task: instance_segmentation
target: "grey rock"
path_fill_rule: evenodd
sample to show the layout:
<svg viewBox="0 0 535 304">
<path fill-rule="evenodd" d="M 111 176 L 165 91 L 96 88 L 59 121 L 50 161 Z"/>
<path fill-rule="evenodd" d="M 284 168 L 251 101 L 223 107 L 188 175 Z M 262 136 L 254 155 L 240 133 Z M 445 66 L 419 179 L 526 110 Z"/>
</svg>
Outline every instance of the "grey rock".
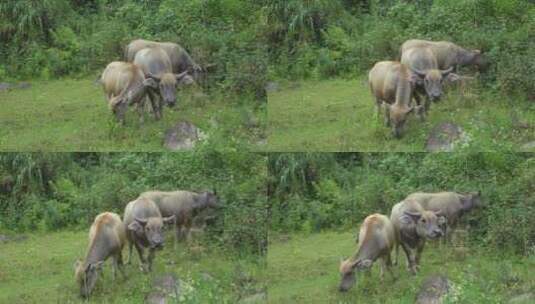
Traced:
<svg viewBox="0 0 535 304">
<path fill-rule="evenodd" d="M 533 142 L 529 142 L 522 145 L 521 148 L 522 151 L 531 151 L 535 150 L 535 141 L 531 141 Z"/>
<path fill-rule="evenodd" d="M 275 92 L 280 90 L 280 87 L 278 83 L 277 82 L 273 82 L 269 81 L 271 82 L 267 82 L 265 86 L 265 91 L 268 93 Z"/>
<path fill-rule="evenodd" d="M 167 296 L 178 298 L 180 291 L 180 282 L 177 278 L 175 274 L 171 273 L 167 273 L 156 277 L 153 281 L 153 287 L 154 291 L 158 291 L 162 293 Z"/>
<path fill-rule="evenodd" d="M 446 276 L 440 275 L 433 275 L 426 278 L 423 283 L 417 295 L 415 304 L 441 304 L 448 293 L 450 289 L 451 285 L 449 281 Z"/>
<path fill-rule="evenodd" d="M 164 304 L 169 303 L 171 302 L 167 301 L 167 297 L 166 295 L 162 293 L 157 291 L 154 291 L 150 293 L 145 297 L 145 303 L 148 304 Z"/>
<path fill-rule="evenodd" d="M 167 148 L 174 151 L 179 150 L 189 150 L 193 149 L 195 145 L 198 141 L 206 139 L 207 135 L 194 125 L 189 122 L 180 122 L 165 132 L 164 145 Z"/>
<path fill-rule="evenodd" d="M 239 301 L 240 304 L 247 304 L 266 303 L 267 301 L 267 295 L 265 292 L 261 292 L 250 296 L 248 296 Z"/>
<path fill-rule="evenodd" d="M 23 82 L 19 83 L 16 87 L 18 89 L 27 89 L 31 87 L 31 83 L 27 82 Z"/>
<path fill-rule="evenodd" d="M 524 294 L 518 295 L 512 298 L 508 301 L 508 304 L 522 304 L 535 303 L 535 294 L 530 292 Z"/>
<path fill-rule="evenodd" d="M 430 152 L 451 152 L 459 141 L 465 140 L 466 136 L 465 132 L 458 126 L 449 122 L 445 122 L 447 123 L 442 123 L 434 127 L 431 131 L 427 139 L 426 144 L 426 150 Z"/>
<path fill-rule="evenodd" d="M 0 91 L 3 91 L 8 90 L 13 88 L 13 84 L 7 83 L 2 82 L 1 84 L 0 82 Z"/>
</svg>

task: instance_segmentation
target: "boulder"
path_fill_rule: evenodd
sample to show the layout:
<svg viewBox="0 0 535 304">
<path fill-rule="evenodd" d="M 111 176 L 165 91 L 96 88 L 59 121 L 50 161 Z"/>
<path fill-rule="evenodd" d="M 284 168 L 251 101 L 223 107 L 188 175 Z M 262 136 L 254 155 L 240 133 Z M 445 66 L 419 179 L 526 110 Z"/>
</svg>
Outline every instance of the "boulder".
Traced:
<svg viewBox="0 0 535 304">
<path fill-rule="evenodd" d="M 521 146 L 521 150 L 524 151 L 535 151 L 535 141 L 531 141 L 531 142 L 526 143 Z"/>
<path fill-rule="evenodd" d="M 458 143 L 466 140 L 466 135 L 462 128 L 454 124 L 449 122 L 445 122 L 438 125 L 433 128 L 430 133 L 427 139 L 425 147 L 427 151 L 432 152 L 451 152 Z"/>
<path fill-rule="evenodd" d="M 265 91 L 268 93 L 275 92 L 280 90 L 280 87 L 278 83 L 270 81 L 271 82 L 267 82 L 265 86 Z"/>
<path fill-rule="evenodd" d="M 28 82 L 22 82 L 18 84 L 17 84 L 16 88 L 19 89 L 27 89 L 31 87 L 31 84 Z"/>
<path fill-rule="evenodd" d="M 194 125 L 189 122 L 180 122 L 165 132 L 164 145 L 166 148 L 174 151 L 181 150 L 189 150 L 193 149 L 195 145 L 198 141 L 206 139 L 207 135 Z"/>
<path fill-rule="evenodd" d="M 443 303 L 445 296 L 449 293 L 451 288 L 451 284 L 449 280 L 445 276 L 441 275 L 431 275 L 425 279 L 421 286 L 416 298 L 416 304 L 439 304 Z"/>
<path fill-rule="evenodd" d="M 530 292 L 528 293 L 526 293 L 515 296 L 508 301 L 508 304 L 522 304 L 535 303 L 535 294 Z"/>
<path fill-rule="evenodd" d="M 2 82 L 1 84 L 0 82 L 0 91 L 3 91 L 8 90 L 12 88 L 13 88 L 13 84 L 7 83 Z"/>
<path fill-rule="evenodd" d="M 263 303 L 267 303 L 267 296 L 266 292 L 260 292 L 246 297 L 240 300 L 238 303 L 243 304 L 250 304 Z"/>
</svg>

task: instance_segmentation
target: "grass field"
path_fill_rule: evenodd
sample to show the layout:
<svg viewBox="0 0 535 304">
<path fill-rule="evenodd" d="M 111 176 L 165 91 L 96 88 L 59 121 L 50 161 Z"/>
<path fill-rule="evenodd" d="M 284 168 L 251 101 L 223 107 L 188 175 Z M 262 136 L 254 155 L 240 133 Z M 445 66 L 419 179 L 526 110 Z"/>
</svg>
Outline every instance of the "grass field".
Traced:
<svg viewBox="0 0 535 304">
<path fill-rule="evenodd" d="M 330 151 L 424 151 L 427 135 L 434 126 L 442 122 L 452 122 L 461 126 L 467 133 L 470 139 L 468 148 L 477 151 L 491 151 L 499 149 L 509 149 L 518 150 L 522 144 L 535 140 L 535 104 L 519 100 L 500 100 L 495 96 L 474 87 L 467 88 L 467 94 L 461 96 L 458 90 L 453 90 L 440 102 L 432 105 L 426 122 L 422 123 L 414 116 L 408 122 L 403 138 L 399 140 L 394 139 L 383 123 L 383 116 L 377 117 L 374 104 L 365 77 L 354 80 L 339 79 L 320 81 L 306 81 L 294 83 L 284 83 L 280 85 L 280 90 L 270 93 L 268 97 L 268 151 Z M 518 127 L 518 123 L 530 125 L 532 128 Z"/>
<path fill-rule="evenodd" d="M 163 251 L 156 254 L 153 272 L 145 275 L 139 271 L 137 253 L 133 254 L 133 263 L 125 267 L 128 279 L 124 280 L 119 274 L 116 281 L 112 282 L 110 261 L 105 263 L 104 276 L 100 276 L 93 294 L 88 302 L 82 300 L 78 295 L 78 288 L 74 280 L 74 262 L 84 256 L 87 244 L 87 232 L 82 232 L 63 232 L 35 234 L 28 235 L 28 239 L 18 242 L 0 243 L 0 303 L 26 304 L 37 303 L 143 303 L 144 296 L 150 291 L 153 278 L 164 273 L 175 273 L 181 281 L 181 295 L 178 303 L 235 303 L 240 299 L 256 293 L 265 288 L 263 281 L 265 259 L 249 256 L 239 260 L 227 258 L 229 254 L 217 249 L 189 250 L 183 245 L 174 250 L 170 239 Z M 125 259 L 128 251 L 126 247 L 122 255 Z"/>
<path fill-rule="evenodd" d="M 253 111 L 255 101 L 216 95 L 199 98 L 201 89 L 188 88 L 178 93 L 176 108 L 165 107 L 162 121 L 156 121 L 151 113 L 146 113 L 144 125 L 140 125 L 137 112 L 131 106 L 126 117 L 126 126 L 122 127 L 116 123 L 107 105 L 101 87 L 94 84 L 94 79 L 87 78 L 32 82 L 30 89 L 0 92 L 0 150 L 5 151 L 161 151 L 165 130 L 181 120 L 190 121 L 209 135 L 209 141 L 221 141 L 225 145 L 232 141 L 244 142 L 251 145 L 253 150 L 264 135 L 265 115 L 262 105 Z"/>
<path fill-rule="evenodd" d="M 394 267 L 394 273 L 398 278 L 394 281 L 387 272 L 383 285 L 379 280 L 379 265 L 374 264 L 371 275 L 358 274 L 356 285 L 346 293 L 340 293 L 337 289 L 340 277 L 338 271 L 340 258 L 346 258 L 356 251 L 355 236 L 352 232 L 326 232 L 308 235 L 295 234 L 272 236 L 268 252 L 268 272 L 267 276 L 269 300 L 274 303 L 413 303 L 421 282 L 429 275 L 439 273 L 447 275 L 454 285 L 454 297 L 449 297 L 446 303 L 504 303 L 512 296 L 535 290 L 535 278 L 532 272 L 535 267 L 535 257 L 527 258 L 503 255 L 497 250 L 470 248 L 464 260 L 454 254 L 451 247 L 441 251 L 436 244 L 429 244 L 424 251 L 420 273 L 413 277 L 406 272 L 404 256 L 400 250 L 400 265 Z"/>
</svg>

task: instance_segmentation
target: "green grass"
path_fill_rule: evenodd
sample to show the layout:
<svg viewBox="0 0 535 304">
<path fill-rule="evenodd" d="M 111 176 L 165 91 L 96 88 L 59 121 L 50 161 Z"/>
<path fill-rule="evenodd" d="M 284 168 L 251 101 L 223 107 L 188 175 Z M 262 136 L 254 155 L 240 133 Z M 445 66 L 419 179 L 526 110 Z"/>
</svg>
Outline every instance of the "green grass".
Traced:
<svg viewBox="0 0 535 304">
<path fill-rule="evenodd" d="M 505 299 L 523 292 L 527 292 L 535 288 L 535 278 L 531 272 L 535 269 L 535 256 L 529 259 L 502 254 L 497 250 L 469 248 L 469 252 L 464 260 L 454 255 L 453 250 L 447 247 L 441 251 L 436 244 L 428 243 L 423 254 L 420 273 L 412 277 L 405 268 L 405 257 L 400 249 L 400 265 L 394 267 L 394 274 L 398 277 L 395 281 L 386 272 L 384 284 L 379 283 L 379 263 L 375 263 L 369 277 L 359 272 L 356 285 L 346 293 L 340 293 L 337 289 L 340 278 L 338 270 L 340 259 L 351 255 L 356 251 L 355 234 L 348 232 L 325 232 L 310 235 L 291 234 L 271 237 L 268 253 L 268 271 L 267 275 L 269 302 L 277 303 L 413 303 L 420 284 L 428 275 L 438 273 L 445 274 L 455 285 L 455 297 L 449 298 L 449 303 L 506 303 Z"/>
<path fill-rule="evenodd" d="M 108 108 L 101 86 L 93 84 L 93 79 L 64 79 L 49 81 L 34 81 L 29 89 L 0 92 L 0 101 L 2 109 L 0 113 L 0 149 L 4 151 L 160 151 L 164 149 L 162 144 L 165 130 L 179 121 L 185 120 L 193 123 L 210 136 L 209 141 L 217 141 L 227 143 L 233 141 L 245 143 L 254 147 L 264 135 L 265 114 L 261 106 L 254 110 L 254 102 L 242 97 L 225 97 L 216 93 L 206 98 L 194 98 L 199 95 L 200 89 L 188 88 L 178 93 L 176 108 L 165 107 L 163 113 L 164 118 L 160 121 L 156 121 L 151 113 L 146 113 L 144 125 L 139 124 L 137 113 L 133 107 L 129 109 L 126 118 L 126 126 L 123 127 L 116 123 L 112 114 Z"/>
<path fill-rule="evenodd" d="M 116 282 L 112 282 L 110 262 L 105 262 L 104 275 L 100 277 L 89 303 L 142 303 L 145 296 L 151 289 L 152 279 L 162 273 L 175 273 L 182 282 L 182 292 L 181 303 L 235 303 L 238 299 L 257 292 L 265 287 L 263 280 L 265 260 L 259 257 L 247 256 L 239 260 L 231 258 L 220 249 L 206 247 L 204 252 L 189 250 L 182 244 L 174 252 L 170 237 L 167 246 L 156 255 L 153 273 L 145 274 L 139 271 L 137 253 L 134 252 L 132 265 L 126 265 L 127 281 L 118 274 Z M 64 232 L 31 234 L 25 241 L 0 244 L 0 303 L 87 303 L 78 296 L 79 290 L 74 280 L 74 262 L 84 256 L 87 244 L 87 232 Z M 128 250 L 126 246 L 122 256 L 126 258 Z"/>
<path fill-rule="evenodd" d="M 341 151 L 424 151 L 427 135 L 434 126 L 442 122 L 452 122 L 458 124 L 469 134 L 470 142 L 468 149 L 479 151 L 492 151 L 503 147 L 516 150 L 524 143 L 535 140 L 535 104 L 530 104 L 526 101 L 512 99 L 514 112 L 522 122 L 531 124 L 531 129 L 516 127 L 512 120 L 511 104 L 504 98 L 495 96 L 480 89 L 476 85 L 468 89 L 468 94 L 462 98 L 458 90 L 452 90 L 438 103 L 432 104 L 427 122 L 421 123 L 414 115 L 408 122 L 403 138 L 399 140 L 394 139 L 383 123 L 383 116 L 379 117 L 375 114 L 375 103 L 372 99 L 365 77 L 354 80 L 339 79 L 320 81 L 311 80 L 281 85 L 281 90 L 268 94 L 268 151 L 326 151 L 330 152 Z"/>
</svg>

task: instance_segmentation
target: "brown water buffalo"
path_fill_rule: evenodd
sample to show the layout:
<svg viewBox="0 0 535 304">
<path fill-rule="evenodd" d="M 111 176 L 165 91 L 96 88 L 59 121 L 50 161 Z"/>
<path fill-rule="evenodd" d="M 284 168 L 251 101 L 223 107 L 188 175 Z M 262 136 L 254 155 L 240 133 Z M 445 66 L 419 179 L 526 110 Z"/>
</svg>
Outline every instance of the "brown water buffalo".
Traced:
<svg viewBox="0 0 535 304">
<path fill-rule="evenodd" d="M 149 88 L 157 89 L 158 85 L 154 79 L 145 79 L 143 71 L 139 67 L 132 63 L 114 61 L 110 63 L 102 73 L 100 81 L 103 87 L 110 108 L 120 122 L 124 124 L 124 116 L 128 105 L 136 104 L 140 118 L 140 122 L 143 122 L 143 110 L 145 97 Z"/>
<path fill-rule="evenodd" d="M 132 253 L 132 247 L 135 246 L 138 253 L 141 264 L 141 271 L 152 271 L 152 265 L 156 250 L 162 249 L 164 244 L 164 236 L 162 230 L 164 223 L 174 222 L 174 216 L 167 217 L 163 218 L 155 203 L 147 198 L 139 198 L 127 204 L 125 209 L 124 222 L 127 229 L 127 238 L 129 245 L 129 250 L 128 263 L 131 263 Z M 148 262 L 144 256 L 144 247 L 149 249 Z"/>
<path fill-rule="evenodd" d="M 480 50 L 468 50 L 448 41 L 433 41 L 413 39 L 404 42 L 401 47 L 401 53 L 412 48 L 429 48 L 435 56 L 439 69 L 445 70 L 453 67 L 456 71 L 459 66 L 474 65 L 479 69 L 483 69 L 486 67 L 487 63 Z"/>
<path fill-rule="evenodd" d="M 385 124 L 392 127 L 392 133 L 396 138 L 400 137 L 406 121 L 409 114 L 415 111 L 423 120 L 423 108 L 419 105 L 415 107 L 411 105 L 411 101 L 414 85 L 418 77 L 414 74 L 404 65 L 398 62 L 390 61 L 382 61 L 375 64 L 369 73 L 369 84 L 373 97 L 374 95 L 378 115 L 379 115 L 381 106 L 385 109 Z"/>
<path fill-rule="evenodd" d="M 133 63 L 140 67 L 146 77 L 154 79 L 158 84 L 157 90 L 149 90 L 149 96 L 156 119 L 160 119 L 162 116 L 162 108 L 164 103 L 171 107 L 175 106 L 176 100 L 176 89 L 178 84 L 190 82 L 191 78 L 186 71 L 179 74 L 174 74 L 172 70 L 171 62 L 166 52 L 157 46 L 152 48 L 145 48 L 136 53 Z"/>
<path fill-rule="evenodd" d="M 192 75 L 193 75 L 196 80 L 198 79 L 203 70 L 192 58 L 184 48 L 178 44 L 169 42 L 159 42 L 140 39 L 131 41 L 126 47 L 125 54 L 126 61 L 133 62 L 137 53 L 141 50 L 147 48 L 159 47 L 165 51 L 170 59 L 173 73 L 181 73 L 186 71 Z"/>
<path fill-rule="evenodd" d="M 427 193 L 419 192 L 411 194 L 406 198 L 417 201 L 425 210 L 439 211 L 447 220 L 447 224 L 444 231 L 447 238 L 451 242 L 452 234 L 456 227 L 461 216 L 474 208 L 482 207 L 481 195 L 480 190 L 476 192 L 463 193 L 449 192 Z"/>
<path fill-rule="evenodd" d="M 441 97 L 443 93 L 443 83 L 446 78 L 451 82 L 454 82 L 460 78 L 457 74 L 452 73 L 453 67 L 451 67 L 445 70 L 440 70 L 434 54 L 430 48 L 414 47 L 405 50 L 402 54 L 401 59 L 401 63 L 405 64 L 414 73 L 419 77 L 415 87 L 416 89 L 413 95 L 417 103 L 421 105 L 420 96 L 426 96 L 425 107 L 426 113 L 429 109 L 431 101 L 438 101 Z"/>
<path fill-rule="evenodd" d="M 126 241 L 126 234 L 125 227 L 122 222 L 119 215 L 109 212 L 105 212 L 98 215 L 91 226 L 89 234 L 89 244 L 84 261 L 78 260 L 75 264 L 75 278 L 80 288 L 80 295 L 87 298 L 91 293 L 96 283 L 98 275 L 105 261 L 111 256 L 113 262 L 112 267 L 112 275 L 114 280 L 116 269 L 119 269 L 123 276 L 125 277 L 122 258 L 122 249 Z"/>
<path fill-rule="evenodd" d="M 218 199 L 215 193 L 207 191 L 198 193 L 189 191 L 173 191 L 169 192 L 157 191 L 149 191 L 141 194 L 140 197 L 147 198 L 155 202 L 163 216 L 175 216 L 175 224 L 176 228 L 175 239 L 175 245 L 178 240 L 184 238 L 184 235 L 189 241 L 190 237 L 190 231 L 193 219 L 202 211 L 208 208 L 215 208 L 219 207 Z"/>
<path fill-rule="evenodd" d="M 340 291 L 344 292 L 350 289 L 354 284 L 356 280 L 355 273 L 356 270 L 369 270 L 374 262 L 378 259 L 381 259 L 381 270 L 380 277 L 383 281 L 385 267 L 393 277 L 392 271 L 391 252 L 396 244 L 395 230 L 389 218 L 381 214 L 372 214 L 366 218 L 361 226 L 359 233 L 358 246 L 358 250 L 353 256 L 346 260 L 341 262 L 340 268 L 341 280 L 339 287 Z"/>
<path fill-rule="evenodd" d="M 421 254 L 424 248 L 426 239 L 435 239 L 441 237 L 443 233 L 439 226 L 444 224 L 446 220 L 439 212 L 425 210 L 416 200 L 405 200 L 393 206 L 391 214 L 391 220 L 395 229 L 396 239 L 396 250 L 395 265 L 398 261 L 399 244 L 401 245 L 407 257 L 407 263 L 409 270 L 412 274 L 416 274 L 419 268 Z"/>
</svg>

